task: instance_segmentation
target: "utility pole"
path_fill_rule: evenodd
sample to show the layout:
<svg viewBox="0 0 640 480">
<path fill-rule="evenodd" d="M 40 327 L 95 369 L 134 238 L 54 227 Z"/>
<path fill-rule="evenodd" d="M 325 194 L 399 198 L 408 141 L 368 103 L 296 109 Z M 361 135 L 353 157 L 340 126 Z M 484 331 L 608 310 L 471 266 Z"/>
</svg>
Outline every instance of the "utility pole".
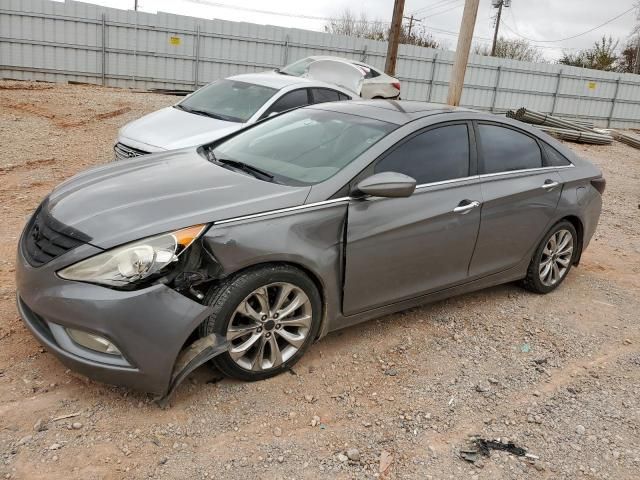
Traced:
<svg viewBox="0 0 640 480">
<path fill-rule="evenodd" d="M 138 0 L 134 0 L 134 11 L 138 11 Z"/>
<path fill-rule="evenodd" d="M 385 73 L 391 76 L 395 76 L 395 71 L 400 32 L 402 28 L 402 23 L 405 0 L 394 0 L 394 7 L 393 14 L 389 36 L 385 67 Z"/>
<path fill-rule="evenodd" d="M 636 51 L 636 56 L 633 71 L 634 74 L 638 74 L 640 70 L 640 33 L 639 31 L 638 37 Z"/>
<path fill-rule="evenodd" d="M 460 102 L 468 60 L 477 14 L 479 4 L 479 0 L 465 0 L 465 4 L 461 26 L 456 49 L 456 55 L 449 85 L 447 104 L 454 106 L 458 106 Z"/>
<path fill-rule="evenodd" d="M 495 27 L 492 46 L 491 52 L 491 56 L 495 56 L 495 53 L 497 44 L 499 28 L 501 19 L 501 15 L 504 2 L 503 0 L 499 0 L 499 3 L 497 15 L 495 23 Z"/>
<path fill-rule="evenodd" d="M 414 21 L 419 23 L 420 22 L 423 20 L 415 19 L 413 14 L 409 17 L 404 16 L 403 18 L 409 20 L 409 23 L 407 37 L 410 37 L 411 35 L 412 28 Z"/>
</svg>

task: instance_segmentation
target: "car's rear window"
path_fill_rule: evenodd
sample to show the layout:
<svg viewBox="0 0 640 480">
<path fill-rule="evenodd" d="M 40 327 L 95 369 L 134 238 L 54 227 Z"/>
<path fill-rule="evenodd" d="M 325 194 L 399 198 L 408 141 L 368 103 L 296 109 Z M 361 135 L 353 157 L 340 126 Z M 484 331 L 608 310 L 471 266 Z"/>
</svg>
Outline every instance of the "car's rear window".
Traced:
<svg viewBox="0 0 640 480">
<path fill-rule="evenodd" d="M 394 129 L 396 125 L 381 121 L 353 115 L 310 108 L 303 108 L 279 115 L 237 135 L 217 146 L 213 152 L 218 160 L 232 160 L 239 161 L 272 174 L 276 181 L 287 184 L 298 185 L 307 185 L 321 182 L 334 175 Z"/>
<path fill-rule="evenodd" d="M 223 79 L 208 85 L 196 91 L 177 105 L 182 109 L 224 120 L 243 123 L 250 119 L 277 91 L 276 89 L 255 84 L 227 79 Z"/>
</svg>

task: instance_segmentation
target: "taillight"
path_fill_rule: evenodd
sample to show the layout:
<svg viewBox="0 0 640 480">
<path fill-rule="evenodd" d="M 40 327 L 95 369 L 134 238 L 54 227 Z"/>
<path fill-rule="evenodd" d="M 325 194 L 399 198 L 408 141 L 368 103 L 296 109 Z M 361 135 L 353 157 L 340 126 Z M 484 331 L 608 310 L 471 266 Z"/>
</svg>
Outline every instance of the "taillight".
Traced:
<svg viewBox="0 0 640 480">
<path fill-rule="evenodd" d="M 604 193 L 606 185 L 606 180 L 602 177 L 591 180 L 592 187 L 593 186 L 601 195 Z"/>
<path fill-rule="evenodd" d="M 392 86 L 399 91 L 400 91 L 401 88 L 400 83 L 401 82 L 392 82 Z"/>
</svg>

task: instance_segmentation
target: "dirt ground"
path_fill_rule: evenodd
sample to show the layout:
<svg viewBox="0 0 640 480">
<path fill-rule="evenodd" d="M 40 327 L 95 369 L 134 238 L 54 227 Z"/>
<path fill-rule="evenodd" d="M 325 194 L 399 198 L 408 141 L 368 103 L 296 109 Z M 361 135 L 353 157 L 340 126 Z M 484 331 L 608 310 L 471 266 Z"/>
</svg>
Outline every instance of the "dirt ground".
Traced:
<svg viewBox="0 0 640 480">
<path fill-rule="evenodd" d="M 515 285 L 505 285 L 392 315 L 329 335 L 311 348 L 292 373 L 258 383 L 216 380 L 216 374 L 205 366 L 180 388 L 169 410 L 160 410 L 148 396 L 93 382 L 67 370 L 30 335 L 19 319 L 14 303 L 14 256 L 18 237 L 28 215 L 55 185 L 84 168 L 110 161 L 117 129 L 130 120 L 178 100 L 174 97 L 95 87 L 0 81 L 0 206 L 2 210 L 0 261 L 0 477 L 27 479 L 251 478 L 280 479 L 350 478 L 479 479 L 638 479 L 640 473 L 640 151 L 620 144 L 598 147 L 570 146 L 602 167 L 608 182 L 599 229 L 580 266 L 572 271 L 563 286 L 548 296 L 531 295 Z M 539 458 L 526 458 L 498 451 L 472 464 L 460 458 L 472 434 L 514 443 Z"/>
</svg>

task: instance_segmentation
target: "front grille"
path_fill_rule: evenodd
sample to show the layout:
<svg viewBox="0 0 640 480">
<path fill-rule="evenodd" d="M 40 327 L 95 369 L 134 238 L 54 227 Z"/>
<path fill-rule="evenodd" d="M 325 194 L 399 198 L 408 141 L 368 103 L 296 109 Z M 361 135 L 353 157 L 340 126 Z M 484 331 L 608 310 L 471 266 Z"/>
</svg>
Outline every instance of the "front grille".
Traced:
<svg viewBox="0 0 640 480">
<path fill-rule="evenodd" d="M 151 153 L 146 151 L 127 146 L 119 142 L 114 145 L 115 160 L 119 160 L 126 159 L 148 154 Z"/>
<path fill-rule="evenodd" d="M 23 235 L 23 249 L 26 259 L 32 266 L 37 267 L 42 266 L 57 257 L 81 245 L 88 243 L 92 239 L 83 233 L 56 220 L 48 212 L 46 200 L 36 211 L 30 221 Z"/>
</svg>

